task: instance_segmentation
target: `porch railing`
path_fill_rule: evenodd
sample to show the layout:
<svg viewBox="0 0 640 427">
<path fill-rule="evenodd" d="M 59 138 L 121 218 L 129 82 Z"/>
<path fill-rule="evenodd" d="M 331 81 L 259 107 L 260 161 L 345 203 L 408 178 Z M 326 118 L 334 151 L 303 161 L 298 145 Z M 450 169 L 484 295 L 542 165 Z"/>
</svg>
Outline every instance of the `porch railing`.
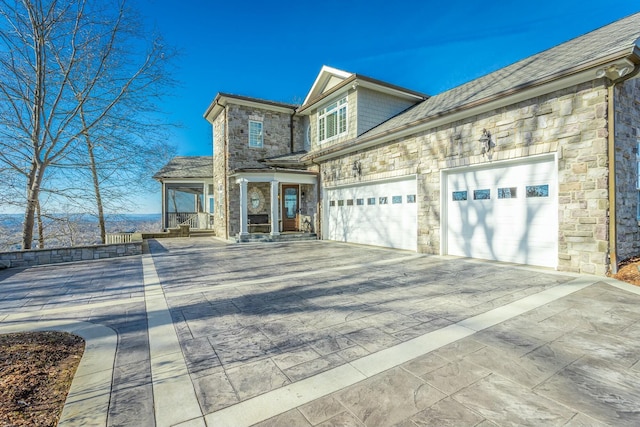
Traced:
<svg viewBox="0 0 640 427">
<path fill-rule="evenodd" d="M 184 225 L 188 224 L 192 229 L 197 229 L 202 227 L 199 227 L 198 213 L 194 212 L 180 212 L 176 213 L 168 213 L 167 216 L 168 220 L 167 223 L 169 228 L 176 228 L 180 225 Z"/>
<path fill-rule="evenodd" d="M 130 243 L 135 241 L 139 241 L 142 239 L 140 233 L 107 233 L 105 236 L 105 244 L 115 244 Z"/>
</svg>

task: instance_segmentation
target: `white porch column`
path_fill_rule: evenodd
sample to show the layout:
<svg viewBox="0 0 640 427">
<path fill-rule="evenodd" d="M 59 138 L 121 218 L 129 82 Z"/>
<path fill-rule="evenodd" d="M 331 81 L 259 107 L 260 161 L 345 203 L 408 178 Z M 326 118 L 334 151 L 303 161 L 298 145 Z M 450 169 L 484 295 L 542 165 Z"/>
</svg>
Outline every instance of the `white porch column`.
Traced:
<svg viewBox="0 0 640 427">
<path fill-rule="evenodd" d="M 271 194 L 271 235 L 279 235 L 279 202 L 278 198 L 279 188 L 279 181 L 273 179 L 271 182 L 270 196 Z"/>
<path fill-rule="evenodd" d="M 248 228 L 247 197 L 247 187 L 248 179 L 239 179 L 240 189 L 240 235 L 243 236 L 248 234 Z"/>
<path fill-rule="evenodd" d="M 165 230 L 168 228 L 168 219 L 166 206 L 166 202 L 167 196 L 166 191 L 167 191 L 165 183 L 163 179 L 162 184 L 162 194 L 161 199 L 162 207 L 161 212 L 162 210 L 162 219 L 161 223 L 162 225 L 162 229 Z"/>
</svg>

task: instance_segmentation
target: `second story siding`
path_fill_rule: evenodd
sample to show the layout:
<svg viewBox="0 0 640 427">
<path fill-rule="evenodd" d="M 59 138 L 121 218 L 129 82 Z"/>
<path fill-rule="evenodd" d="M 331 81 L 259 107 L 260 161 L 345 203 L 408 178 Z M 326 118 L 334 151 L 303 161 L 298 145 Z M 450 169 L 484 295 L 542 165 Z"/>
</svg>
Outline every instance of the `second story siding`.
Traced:
<svg viewBox="0 0 640 427">
<path fill-rule="evenodd" d="M 415 104 L 415 102 L 365 88 L 358 88 L 357 95 L 357 136 L 358 136 L 405 110 Z"/>
</svg>

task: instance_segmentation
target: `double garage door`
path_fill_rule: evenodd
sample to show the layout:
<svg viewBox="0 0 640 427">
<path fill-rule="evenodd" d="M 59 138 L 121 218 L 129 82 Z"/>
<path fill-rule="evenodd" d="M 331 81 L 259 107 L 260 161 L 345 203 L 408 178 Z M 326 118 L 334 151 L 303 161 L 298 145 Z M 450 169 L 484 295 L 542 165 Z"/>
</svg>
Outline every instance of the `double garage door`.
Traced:
<svg viewBox="0 0 640 427">
<path fill-rule="evenodd" d="M 448 171 L 442 175 L 441 253 L 460 256 L 550 267 L 557 267 L 558 226 L 557 167 L 554 158 L 546 157 L 521 163 L 492 164 L 483 168 L 470 168 Z M 416 177 L 405 179 L 331 189 L 325 192 L 324 239 L 411 250 L 417 250 L 417 194 Z"/>
<path fill-rule="evenodd" d="M 445 173 L 446 185 L 443 189 L 443 203 L 446 207 L 442 232 L 447 234 L 442 253 L 461 256 L 551 267 L 557 267 L 558 225 L 557 182 L 557 168 L 554 159 L 546 158 L 538 161 L 479 169 L 467 169 Z"/>
<path fill-rule="evenodd" d="M 414 175 L 410 178 L 326 190 L 325 197 L 325 220 L 324 227 L 326 239 L 331 240 L 411 250 L 417 250 L 417 202 L 416 179 Z"/>
</svg>

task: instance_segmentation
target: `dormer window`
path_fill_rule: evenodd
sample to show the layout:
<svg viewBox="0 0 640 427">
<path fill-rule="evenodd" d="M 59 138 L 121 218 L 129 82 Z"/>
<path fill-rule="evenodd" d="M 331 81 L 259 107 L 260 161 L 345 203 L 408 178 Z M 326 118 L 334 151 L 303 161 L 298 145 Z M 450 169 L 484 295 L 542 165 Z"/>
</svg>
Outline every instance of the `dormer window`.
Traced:
<svg viewBox="0 0 640 427">
<path fill-rule="evenodd" d="M 347 97 L 345 97 L 324 107 L 318 111 L 318 136 L 319 142 L 324 142 L 347 132 Z"/>
</svg>

